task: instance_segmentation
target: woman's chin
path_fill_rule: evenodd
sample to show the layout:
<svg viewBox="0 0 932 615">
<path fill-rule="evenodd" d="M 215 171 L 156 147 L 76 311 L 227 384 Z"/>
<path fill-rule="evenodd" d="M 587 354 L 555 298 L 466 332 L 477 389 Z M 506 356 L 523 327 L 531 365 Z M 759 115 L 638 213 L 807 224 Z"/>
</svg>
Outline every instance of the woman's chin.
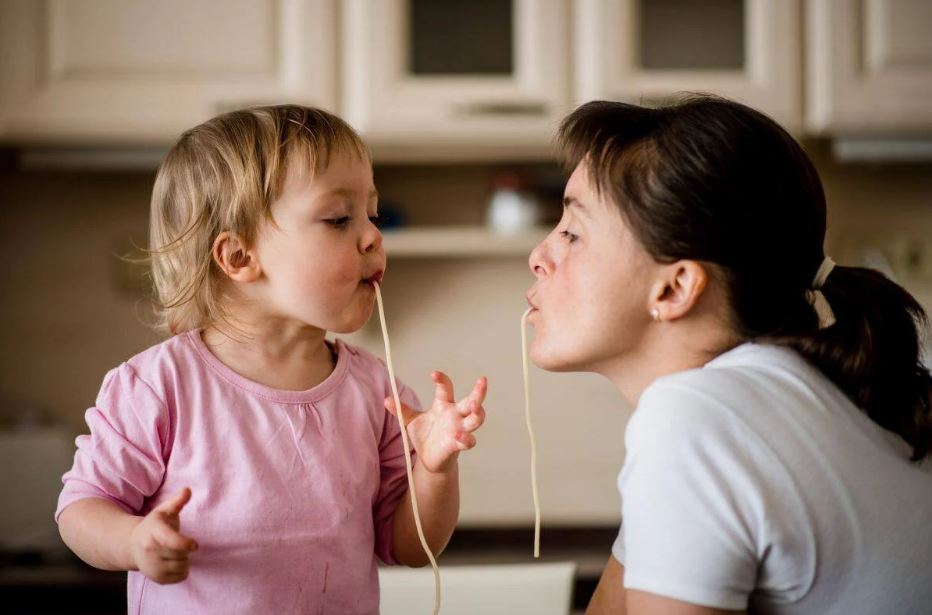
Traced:
<svg viewBox="0 0 932 615">
<path fill-rule="evenodd" d="M 578 370 L 578 364 L 554 349 L 541 348 L 533 344 L 529 351 L 529 356 L 534 365 L 543 370 L 554 372 L 566 372 Z"/>
</svg>

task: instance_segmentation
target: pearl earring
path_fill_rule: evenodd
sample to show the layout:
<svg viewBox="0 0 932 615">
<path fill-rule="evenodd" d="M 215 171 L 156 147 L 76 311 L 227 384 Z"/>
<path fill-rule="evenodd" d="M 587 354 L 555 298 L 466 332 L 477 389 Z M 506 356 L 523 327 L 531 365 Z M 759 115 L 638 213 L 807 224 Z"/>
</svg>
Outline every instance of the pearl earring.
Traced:
<svg viewBox="0 0 932 615">
<path fill-rule="evenodd" d="M 659 322 L 662 320 L 661 315 L 659 308 L 653 308 L 650 313 L 650 314 L 652 318 L 655 322 Z"/>
</svg>

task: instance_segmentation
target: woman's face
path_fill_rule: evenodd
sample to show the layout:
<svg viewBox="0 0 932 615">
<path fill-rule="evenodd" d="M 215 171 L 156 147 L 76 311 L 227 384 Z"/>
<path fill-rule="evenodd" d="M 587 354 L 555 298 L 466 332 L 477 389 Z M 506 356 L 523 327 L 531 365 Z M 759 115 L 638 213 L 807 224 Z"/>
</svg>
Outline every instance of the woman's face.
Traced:
<svg viewBox="0 0 932 615">
<path fill-rule="evenodd" d="M 590 182 L 587 165 L 584 160 L 574 170 L 565 188 L 563 217 L 555 229 L 530 253 L 529 264 L 537 280 L 526 296 L 533 310 L 527 320 L 536 330 L 529 354 L 536 365 L 551 371 L 590 371 L 604 373 L 610 365 L 637 351 L 651 322 L 648 298 L 652 277 L 659 266 L 646 252 L 627 227 L 618 208 L 607 194 L 599 194 Z"/>
</svg>

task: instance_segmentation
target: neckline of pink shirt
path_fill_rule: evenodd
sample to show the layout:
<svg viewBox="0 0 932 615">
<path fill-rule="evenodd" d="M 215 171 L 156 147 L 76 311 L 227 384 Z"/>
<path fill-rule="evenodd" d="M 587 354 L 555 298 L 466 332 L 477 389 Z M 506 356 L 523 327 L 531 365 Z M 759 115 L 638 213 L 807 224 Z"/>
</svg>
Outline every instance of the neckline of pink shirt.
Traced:
<svg viewBox="0 0 932 615">
<path fill-rule="evenodd" d="M 270 387 L 244 377 L 219 360 L 210 350 L 203 341 L 199 330 L 193 330 L 184 334 L 202 360 L 225 381 L 252 394 L 273 402 L 295 404 L 316 402 L 328 395 L 343 382 L 348 370 L 349 356 L 348 347 L 338 338 L 334 343 L 337 357 L 334 369 L 324 381 L 307 390 L 287 390 Z"/>
</svg>

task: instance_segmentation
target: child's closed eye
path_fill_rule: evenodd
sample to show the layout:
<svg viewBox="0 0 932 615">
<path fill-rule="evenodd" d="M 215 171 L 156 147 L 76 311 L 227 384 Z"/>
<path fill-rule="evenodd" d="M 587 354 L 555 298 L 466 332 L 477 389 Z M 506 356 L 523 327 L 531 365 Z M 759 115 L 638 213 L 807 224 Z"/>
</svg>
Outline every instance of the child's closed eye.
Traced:
<svg viewBox="0 0 932 615">
<path fill-rule="evenodd" d="M 343 216 L 336 218 L 329 219 L 323 220 L 328 224 L 336 228 L 341 229 L 346 227 L 350 220 L 350 216 Z"/>
<path fill-rule="evenodd" d="M 341 217 L 334 218 L 323 220 L 328 224 L 335 228 L 340 229 L 347 227 L 351 220 L 351 216 L 343 216 Z M 376 215 L 368 217 L 369 222 L 378 228 L 381 228 L 382 224 L 382 220 L 380 216 Z"/>
</svg>

